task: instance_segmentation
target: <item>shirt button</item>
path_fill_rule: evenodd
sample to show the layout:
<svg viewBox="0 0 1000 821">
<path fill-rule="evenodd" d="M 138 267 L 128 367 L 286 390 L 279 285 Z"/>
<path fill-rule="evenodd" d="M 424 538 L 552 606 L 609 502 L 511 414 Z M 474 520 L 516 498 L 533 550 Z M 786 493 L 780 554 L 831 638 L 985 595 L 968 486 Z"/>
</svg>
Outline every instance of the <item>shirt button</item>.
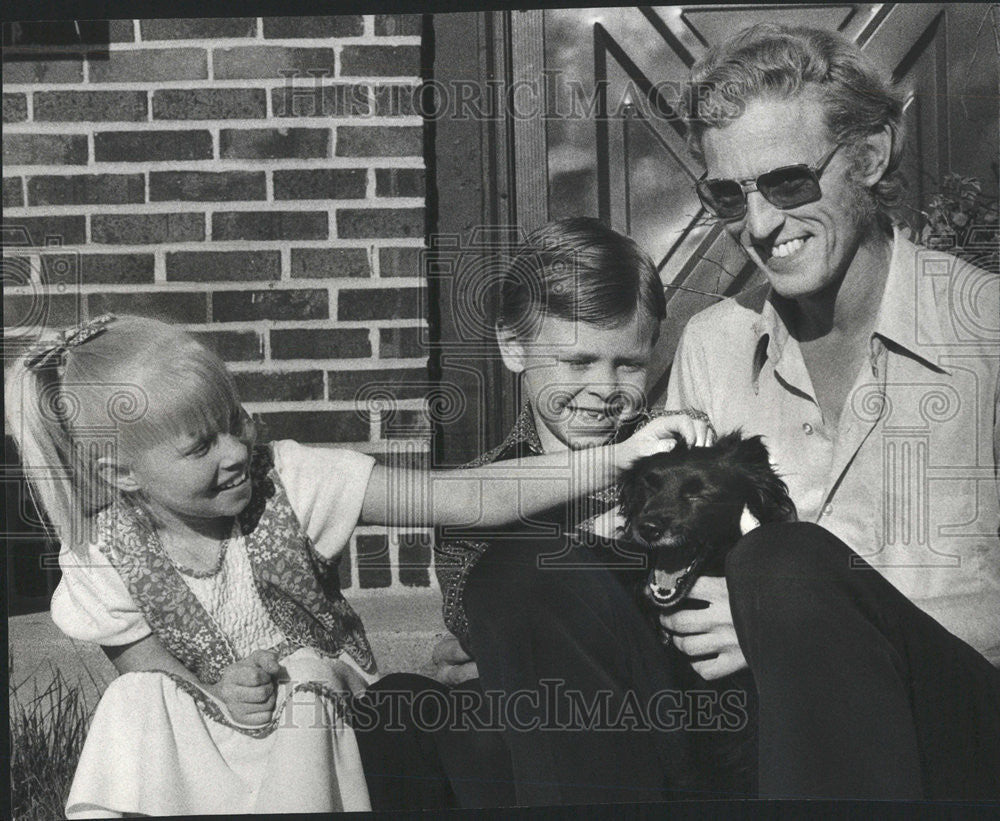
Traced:
<svg viewBox="0 0 1000 821">
<path fill-rule="evenodd" d="M 831 504 L 828 504 L 824 506 L 823 511 L 824 515 L 831 515 L 833 511 L 833 508 Z"/>
<path fill-rule="evenodd" d="M 811 435 L 813 432 L 813 427 L 810 423 L 806 422 L 802 424 L 802 429 L 806 435 Z"/>
</svg>

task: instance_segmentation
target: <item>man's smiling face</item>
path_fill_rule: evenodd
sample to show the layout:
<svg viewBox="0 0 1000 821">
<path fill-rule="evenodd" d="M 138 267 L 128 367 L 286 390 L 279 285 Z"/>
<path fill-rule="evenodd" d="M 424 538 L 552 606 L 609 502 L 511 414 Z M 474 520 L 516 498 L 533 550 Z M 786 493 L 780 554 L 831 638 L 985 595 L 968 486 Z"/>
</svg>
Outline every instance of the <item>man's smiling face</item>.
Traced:
<svg viewBox="0 0 1000 821">
<path fill-rule="evenodd" d="M 819 293 L 842 280 L 855 256 L 864 235 L 868 212 L 863 206 L 864 194 L 850 178 L 850 152 L 840 149 L 820 177 L 822 196 L 818 201 L 785 211 L 769 203 L 759 192 L 748 193 L 747 214 L 742 220 L 726 224 L 726 228 L 762 269 L 776 292 L 789 299 L 805 298 Z M 723 128 L 709 128 L 702 137 L 707 174 L 711 178 L 751 179 L 778 167 L 802 163 L 814 167 L 835 147 L 824 121 L 822 103 L 812 94 L 807 93 L 788 99 L 769 98 L 749 101 L 741 117 Z"/>
</svg>

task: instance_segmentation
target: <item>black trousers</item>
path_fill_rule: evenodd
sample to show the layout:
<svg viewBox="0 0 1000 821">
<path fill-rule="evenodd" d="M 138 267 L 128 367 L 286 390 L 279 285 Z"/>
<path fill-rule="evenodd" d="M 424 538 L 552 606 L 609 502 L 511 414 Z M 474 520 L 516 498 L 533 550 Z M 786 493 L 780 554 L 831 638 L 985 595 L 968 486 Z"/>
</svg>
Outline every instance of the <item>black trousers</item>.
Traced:
<svg viewBox="0 0 1000 821">
<path fill-rule="evenodd" d="M 680 695 L 662 646 L 628 591 L 602 563 L 600 553 L 579 547 L 565 553 L 564 539 L 512 540 L 495 543 L 470 573 L 463 597 L 470 628 L 470 649 L 478 665 L 482 690 L 503 693 L 516 714 L 505 716 L 505 737 L 510 752 L 516 804 L 535 805 L 653 801 L 682 796 L 690 763 L 689 739 L 683 728 L 660 731 L 641 720 L 629 721 L 630 712 L 657 703 L 669 712 Z M 597 707 L 581 724 L 581 710 L 571 716 L 570 701 L 578 695 L 578 704 Z M 564 552 L 558 567 L 538 567 L 541 555 Z"/>
<path fill-rule="evenodd" d="M 435 680 L 413 674 L 391 674 L 384 677 L 355 699 L 355 709 L 359 714 L 353 723 L 373 811 L 397 811 L 427 809 L 443 809 L 458 806 L 439 754 L 435 734 L 420 726 L 413 718 L 410 706 L 418 692 L 441 688 Z"/>
<path fill-rule="evenodd" d="M 852 551 L 825 529 L 807 522 L 760 527 L 743 538 L 730 553 L 726 570 L 736 630 L 759 692 L 759 783 L 762 796 L 862 798 L 994 798 L 1000 795 L 1000 674 L 979 654 L 913 605 L 873 569 L 851 569 Z M 513 540 L 492 547 L 470 574 L 464 598 L 474 653 L 484 690 L 537 691 L 543 681 L 559 681 L 569 691 L 610 693 L 608 710 L 612 714 L 630 699 L 644 705 L 658 693 L 676 690 L 681 677 L 621 579 L 630 575 L 606 571 L 596 551 L 578 547 L 564 555 L 584 568 L 539 568 L 538 555 L 563 549 L 561 540 L 526 542 Z M 555 804 L 650 800 L 699 795 L 684 788 L 690 781 L 691 734 L 685 729 L 586 728 L 507 729 L 515 796 L 518 804 Z"/>
<path fill-rule="evenodd" d="M 744 537 L 728 557 L 726 572 L 737 635 L 756 681 L 759 698 L 759 757 L 761 793 L 766 797 L 822 797 L 892 799 L 1000 799 L 1000 671 L 911 602 L 827 530 L 809 522 L 763 526 Z"/>
<path fill-rule="evenodd" d="M 512 806 L 515 802 L 509 752 L 501 734 L 489 728 L 488 718 L 474 692 L 468 699 L 432 679 L 415 674 L 397 673 L 385 676 L 354 700 L 355 718 L 353 723 L 373 811 L 406 811 L 460 808 L 482 808 Z M 488 729 L 478 729 L 484 723 Z"/>
</svg>

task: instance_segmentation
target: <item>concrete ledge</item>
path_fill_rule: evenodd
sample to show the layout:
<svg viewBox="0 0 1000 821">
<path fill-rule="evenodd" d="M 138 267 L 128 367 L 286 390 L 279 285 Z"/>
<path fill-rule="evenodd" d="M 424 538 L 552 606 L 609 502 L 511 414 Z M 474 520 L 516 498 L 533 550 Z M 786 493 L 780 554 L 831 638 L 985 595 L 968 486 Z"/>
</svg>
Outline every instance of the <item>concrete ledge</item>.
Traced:
<svg viewBox="0 0 1000 821">
<path fill-rule="evenodd" d="M 57 669 L 68 682 L 78 682 L 92 706 L 116 673 L 99 646 L 68 638 L 53 624 L 48 611 L 13 617 L 8 620 L 11 687 L 22 688 L 22 695 L 30 696 L 36 686 L 41 692 L 51 681 Z M 422 591 L 410 594 L 372 595 L 349 600 L 362 619 L 382 674 L 401 671 L 420 672 L 430 661 L 432 648 L 445 631 L 441 615 L 441 599 L 438 591 Z"/>
</svg>

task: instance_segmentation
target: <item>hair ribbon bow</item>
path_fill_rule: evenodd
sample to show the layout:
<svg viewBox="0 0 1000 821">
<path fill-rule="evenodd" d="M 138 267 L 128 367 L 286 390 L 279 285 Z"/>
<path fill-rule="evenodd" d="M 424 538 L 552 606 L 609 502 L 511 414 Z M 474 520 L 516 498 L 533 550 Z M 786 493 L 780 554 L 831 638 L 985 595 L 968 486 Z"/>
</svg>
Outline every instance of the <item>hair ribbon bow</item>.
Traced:
<svg viewBox="0 0 1000 821">
<path fill-rule="evenodd" d="M 116 319 L 116 315 L 108 313 L 99 316 L 61 332 L 54 342 L 41 345 L 29 352 L 25 361 L 25 367 L 30 370 L 35 371 L 63 365 L 66 352 L 90 340 L 104 332 L 109 324 Z"/>
</svg>

